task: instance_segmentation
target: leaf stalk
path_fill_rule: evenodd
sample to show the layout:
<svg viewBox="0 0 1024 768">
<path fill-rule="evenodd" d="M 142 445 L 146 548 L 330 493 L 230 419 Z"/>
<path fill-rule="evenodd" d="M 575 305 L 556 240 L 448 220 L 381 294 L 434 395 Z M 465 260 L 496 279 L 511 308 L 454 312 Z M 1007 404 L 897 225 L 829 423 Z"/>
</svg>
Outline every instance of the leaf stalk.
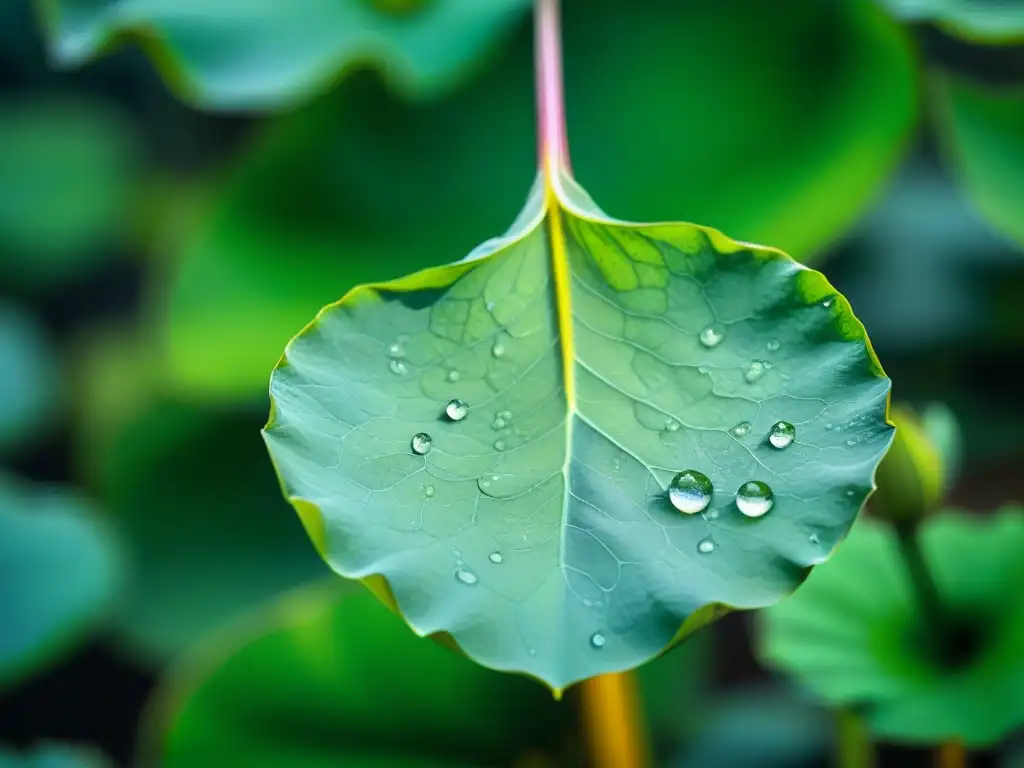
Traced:
<svg viewBox="0 0 1024 768">
<path fill-rule="evenodd" d="M 538 160 L 542 171 L 551 179 L 558 170 L 569 170 L 569 155 L 565 116 L 560 9 L 560 0 L 535 0 L 535 71 L 536 79 Z"/>
<path fill-rule="evenodd" d="M 920 544 L 920 534 L 918 520 L 913 520 L 894 524 L 905 566 L 928 634 L 943 659 L 947 656 L 953 639 L 952 625 L 931 572 L 924 557 Z"/>
</svg>

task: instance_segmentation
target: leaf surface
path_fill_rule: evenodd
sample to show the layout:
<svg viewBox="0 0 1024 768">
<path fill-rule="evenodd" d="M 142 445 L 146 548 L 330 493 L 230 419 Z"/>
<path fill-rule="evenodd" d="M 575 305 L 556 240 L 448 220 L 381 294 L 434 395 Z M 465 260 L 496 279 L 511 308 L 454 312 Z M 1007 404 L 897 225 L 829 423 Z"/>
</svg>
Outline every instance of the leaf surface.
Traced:
<svg viewBox="0 0 1024 768">
<path fill-rule="evenodd" d="M 1019 600 L 1009 598 L 1024 589 L 1024 571 L 1019 554 L 1024 543 L 1024 510 L 1010 506 L 986 518 L 946 512 L 923 524 L 922 547 L 943 600 L 954 617 L 971 621 L 978 635 L 974 653 L 953 671 L 932 660 L 920 638 L 926 637 L 894 534 L 885 526 L 869 520 L 860 521 L 831 564 L 816 570 L 796 595 L 767 611 L 761 657 L 798 678 L 801 683 L 834 705 L 862 707 L 868 726 L 881 738 L 924 744 L 959 739 L 969 746 L 982 747 L 996 743 L 1024 721 L 1024 705 L 1018 692 L 1024 687 L 1024 662 L 1020 652 L 1024 639 L 1024 611 Z"/>
<path fill-rule="evenodd" d="M 429 95 L 452 85 L 463 71 L 490 48 L 505 29 L 523 15 L 529 0 L 408 0 L 403 3 L 384 0 L 306 0 L 288 5 L 272 0 L 206 0 L 201 9 L 173 0 L 40 0 L 52 36 L 51 47 L 58 61 L 66 65 L 80 64 L 126 36 L 142 38 L 171 85 L 184 98 L 210 109 L 281 108 L 305 101 L 311 93 L 324 90 L 345 71 L 368 62 L 384 71 L 391 82 L 404 92 Z"/>
<path fill-rule="evenodd" d="M 752 242 L 769 242 L 802 259 L 810 259 L 853 221 L 894 166 L 914 123 L 917 105 L 914 58 L 902 29 L 871 3 L 839 2 L 829 6 L 792 0 L 771 6 L 746 0 L 737 8 L 714 2 L 636 4 L 625 14 L 617 0 L 565 3 L 567 103 L 574 168 L 598 200 L 622 217 L 638 220 L 668 220 L 683 215 Z M 336 93 L 272 125 L 233 168 L 212 199 L 211 210 L 196 226 L 168 234 L 180 263 L 169 294 L 160 306 L 168 380 L 185 391 L 211 399 L 263 394 L 266 376 L 286 342 L 318 309 L 358 283 L 387 279 L 451 260 L 505 227 L 531 178 L 534 156 L 530 39 L 526 30 L 485 79 L 431 104 L 404 105 L 364 78 L 349 82 Z M 826 62 L 808 68 L 823 44 L 832 52 Z"/>
<path fill-rule="evenodd" d="M 493 673 L 426 640 L 414 637 L 400 621 L 360 587 L 335 581 L 290 595 L 250 621 L 209 638 L 156 695 L 155 717 L 148 725 L 152 749 L 162 752 L 159 764 L 172 768 L 207 764 L 212 757 L 228 755 L 252 768 L 287 765 L 302 768 L 337 766 L 455 766 L 511 764 L 514 757 L 528 751 L 554 747 L 571 726 L 568 709 L 525 680 Z"/>
<path fill-rule="evenodd" d="M 91 630 L 109 609 L 121 582 L 121 559 L 110 532 L 85 501 L 62 490 L 25 486 L 6 476 L 0 477 L 0 594 L 0 690 L 51 661 L 64 652 L 82 635 Z"/>
<path fill-rule="evenodd" d="M 1024 246 L 1024 175 L 1018 171 L 1024 164 L 1024 89 L 998 89 L 972 83 L 965 79 L 947 76 L 936 78 L 936 93 L 939 101 L 945 147 L 969 199 L 994 228 Z"/>
<path fill-rule="evenodd" d="M 779 252 L 730 240 L 719 232 L 685 224 L 632 225 L 607 218 L 566 175 L 539 184 L 507 236 L 489 241 L 461 261 L 384 284 L 360 287 L 324 310 L 288 347 L 271 380 L 272 415 L 264 434 L 286 490 L 321 553 L 335 570 L 348 577 L 385 576 L 397 607 L 420 635 L 448 631 L 468 655 L 488 667 L 527 673 L 558 689 L 590 676 L 639 666 L 725 609 L 767 606 L 791 591 L 845 534 L 872 486 L 872 475 L 893 434 L 885 419 L 889 384 L 848 304 L 822 277 Z M 707 475 L 715 491 L 703 514 L 681 515 L 665 495 L 673 475 L 689 468 Z M 767 483 L 775 494 L 772 511 L 756 520 L 739 513 L 734 495 L 748 480 Z M 783 450 L 769 444 L 769 432 L 779 420 L 794 424 L 797 438 Z M 468 415 L 455 421 L 445 414 L 453 398 L 468 403 Z"/>
</svg>

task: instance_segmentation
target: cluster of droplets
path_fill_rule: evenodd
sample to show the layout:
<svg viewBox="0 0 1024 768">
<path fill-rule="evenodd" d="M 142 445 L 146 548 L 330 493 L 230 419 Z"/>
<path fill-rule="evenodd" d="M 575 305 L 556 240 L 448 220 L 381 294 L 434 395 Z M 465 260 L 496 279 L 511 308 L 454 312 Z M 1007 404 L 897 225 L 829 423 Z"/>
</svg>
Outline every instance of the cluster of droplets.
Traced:
<svg viewBox="0 0 1024 768">
<path fill-rule="evenodd" d="M 393 374 L 400 375 L 405 375 L 407 372 L 407 367 L 404 358 L 404 350 L 400 344 L 395 343 L 390 345 L 389 350 L 389 369 Z"/>
<path fill-rule="evenodd" d="M 715 322 L 702 329 L 698 335 L 699 342 L 706 348 L 711 349 L 717 347 L 726 337 L 726 327 L 720 323 Z M 770 360 L 756 360 L 749 363 L 744 373 L 745 381 L 752 384 L 761 379 L 767 371 L 774 367 Z M 766 343 L 767 352 L 777 352 L 781 346 L 780 340 L 773 338 Z M 710 369 L 703 365 L 698 368 L 700 373 L 707 374 Z"/>
</svg>

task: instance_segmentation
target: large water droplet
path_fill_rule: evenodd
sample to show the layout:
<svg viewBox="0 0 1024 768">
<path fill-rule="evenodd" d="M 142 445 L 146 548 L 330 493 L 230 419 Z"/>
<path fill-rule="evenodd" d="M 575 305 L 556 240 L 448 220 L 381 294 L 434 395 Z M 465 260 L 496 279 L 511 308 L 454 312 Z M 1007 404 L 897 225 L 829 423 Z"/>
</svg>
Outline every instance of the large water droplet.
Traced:
<svg viewBox="0 0 1024 768">
<path fill-rule="evenodd" d="M 427 484 L 422 487 L 422 493 L 425 498 L 431 498 L 435 495 L 435 490 L 433 485 Z"/>
<path fill-rule="evenodd" d="M 702 330 L 699 335 L 700 343 L 707 348 L 712 348 L 718 345 L 724 339 L 725 333 L 725 328 L 721 324 L 713 323 Z"/>
<path fill-rule="evenodd" d="M 604 647 L 606 643 L 606 639 L 604 635 L 600 633 L 594 633 L 590 638 L 590 642 L 591 646 L 597 649 Z"/>
<path fill-rule="evenodd" d="M 447 377 L 448 382 L 456 382 L 460 380 L 461 376 L 459 371 L 453 369 L 448 372 Z"/>
<path fill-rule="evenodd" d="M 761 517 L 771 510 L 774 504 L 773 492 L 768 484 L 760 481 L 748 481 L 739 488 L 736 495 L 736 505 L 742 514 L 752 518 Z"/>
<path fill-rule="evenodd" d="M 403 360 L 396 358 L 392 358 L 389 362 L 389 370 L 396 375 L 403 375 L 407 373 L 407 368 Z"/>
<path fill-rule="evenodd" d="M 468 415 L 469 408 L 467 403 L 459 399 L 452 399 L 446 406 L 445 412 L 448 418 L 453 421 L 460 421 Z"/>
<path fill-rule="evenodd" d="M 700 553 L 704 554 L 708 554 L 714 551 L 715 545 L 713 541 L 709 538 L 703 540 L 699 542 L 697 548 Z"/>
<path fill-rule="evenodd" d="M 745 374 L 745 380 L 749 383 L 753 383 L 760 379 L 764 374 L 766 370 L 765 364 L 759 361 L 751 362 Z"/>
<path fill-rule="evenodd" d="M 479 580 L 476 574 L 469 570 L 461 567 L 456 569 L 455 574 L 456 579 L 461 583 L 465 585 L 472 586 L 477 584 Z"/>
<path fill-rule="evenodd" d="M 780 343 L 778 339 L 772 339 L 767 342 L 766 346 L 769 351 L 777 351 L 780 347 Z"/>
<path fill-rule="evenodd" d="M 504 559 L 503 555 L 499 552 L 492 552 L 489 556 L 489 561 L 495 564 L 499 564 L 502 563 Z"/>
<path fill-rule="evenodd" d="M 752 424 L 746 420 L 737 424 L 729 430 L 734 437 L 741 438 L 747 436 L 750 432 L 752 428 Z"/>
<path fill-rule="evenodd" d="M 426 433 L 418 433 L 411 439 L 411 447 L 414 453 L 421 455 L 427 454 L 432 449 L 432 439 L 430 435 Z"/>
<path fill-rule="evenodd" d="M 785 421 L 777 421 L 771 428 L 769 435 L 769 441 L 772 446 L 778 449 L 785 449 L 794 441 L 796 434 L 796 429 L 793 424 Z"/>
<path fill-rule="evenodd" d="M 685 514 L 695 514 L 703 511 L 710 504 L 713 488 L 711 481 L 701 472 L 694 470 L 684 470 L 674 477 L 669 486 L 669 498 L 674 507 Z"/>
</svg>

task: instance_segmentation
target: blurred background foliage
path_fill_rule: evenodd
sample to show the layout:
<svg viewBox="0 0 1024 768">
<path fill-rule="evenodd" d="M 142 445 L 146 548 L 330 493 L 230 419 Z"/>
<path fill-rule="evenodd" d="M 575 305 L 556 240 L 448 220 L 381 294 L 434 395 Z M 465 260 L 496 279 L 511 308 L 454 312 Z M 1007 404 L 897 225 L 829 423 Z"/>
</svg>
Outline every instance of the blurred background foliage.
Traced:
<svg viewBox="0 0 1024 768">
<path fill-rule="evenodd" d="M 114 764 L 153 760 L 166 747 L 168 765 L 201 765 L 220 747 L 244 756 L 245 765 L 574 765 L 583 759 L 573 696 L 556 706 L 538 685 L 485 670 L 411 633 L 368 595 L 329 576 L 279 491 L 260 438 L 269 372 L 285 344 L 320 308 L 355 285 L 454 260 L 511 223 L 534 174 L 531 38 L 527 0 L 308 0 L 297 4 L 212 0 L 202 8 L 163 0 L 9 0 L 0 14 L 0 457 L 0 766 L 91 766 Z M 903 403 L 946 403 L 960 425 L 929 412 L 961 454 L 951 499 L 965 516 L 1019 500 L 1024 459 L 1020 389 L 1024 318 L 1024 3 L 957 0 L 754 1 L 565 0 L 567 108 L 575 174 L 604 209 L 621 219 L 686 219 L 787 250 L 821 270 L 852 300 Z M 823 765 L 837 736 L 834 716 L 752 659 L 750 619 L 734 615 L 639 672 L 650 736 L 660 766 Z M 902 766 L 916 754 L 887 747 L 882 755 Z M 880 563 L 869 546 L 845 557 Z"/>
</svg>

